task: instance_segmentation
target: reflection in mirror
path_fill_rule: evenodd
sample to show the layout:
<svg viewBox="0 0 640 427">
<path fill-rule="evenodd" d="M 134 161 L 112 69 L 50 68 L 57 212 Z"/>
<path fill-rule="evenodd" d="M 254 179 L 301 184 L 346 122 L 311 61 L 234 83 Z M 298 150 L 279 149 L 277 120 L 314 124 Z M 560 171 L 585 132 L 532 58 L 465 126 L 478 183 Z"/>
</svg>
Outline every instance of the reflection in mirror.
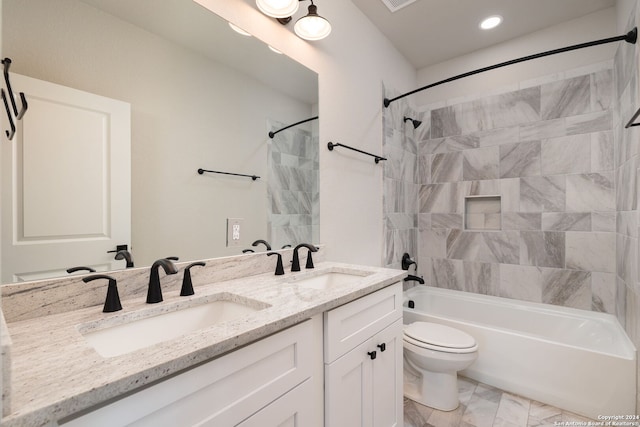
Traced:
<svg viewBox="0 0 640 427">
<path fill-rule="evenodd" d="M 319 142 L 317 136 L 319 132 L 310 130 L 318 122 L 312 122 L 310 129 L 306 129 L 302 126 L 291 127 L 274 135 L 270 147 L 269 162 L 270 160 L 268 189 L 269 203 L 269 229 L 273 248 L 280 248 L 288 244 L 319 242 Z M 288 125 L 270 120 L 270 132 L 274 132 Z"/>
<path fill-rule="evenodd" d="M 12 72 L 126 103 L 130 106 L 131 209 L 130 240 L 116 243 L 127 244 L 138 268 L 172 253 L 184 261 L 239 254 L 257 239 L 269 240 L 274 248 L 305 242 L 318 242 L 318 121 L 290 129 L 270 139 L 267 132 L 317 114 L 317 75 L 286 56 L 275 54 L 257 39 L 236 34 L 224 21 L 193 1 L 180 0 L 2 0 L 2 53 L 13 60 Z M 30 236 L 29 245 L 65 241 L 75 247 L 62 262 L 31 255 L 32 263 L 17 270 L 6 256 L 8 246 L 27 243 L 16 239 L 15 218 L 3 211 L 1 282 L 15 281 L 19 276 L 41 278 L 77 265 L 99 270 L 125 268 L 125 260 L 114 260 L 115 245 L 83 251 L 82 242 L 106 240 L 112 229 L 79 238 L 74 233 Z M 3 144 L 3 201 L 29 189 L 8 180 L 5 164 L 29 142 L 19 129 L 13 144 Z M 198 175 L 199 168 L 263 176 L 257 181 L 231 176 Z M 227 219 L 241 219 L 240 239 L 228 245 Z M 46 222 L 47 211 L 64 210 L 64 201 L 53 200 L 45 211 L 36 213 Z M 104 196 L 103 223 L 110 221 L 109 198 Z M 61 164 L 54 149 L 48 159 L 53 164 Z M 87 159 L 78 154 L 71 160 L 81 166 Z M 19 205 L 13 211 L 25 216 L 27 207 Z"/>
</svg>

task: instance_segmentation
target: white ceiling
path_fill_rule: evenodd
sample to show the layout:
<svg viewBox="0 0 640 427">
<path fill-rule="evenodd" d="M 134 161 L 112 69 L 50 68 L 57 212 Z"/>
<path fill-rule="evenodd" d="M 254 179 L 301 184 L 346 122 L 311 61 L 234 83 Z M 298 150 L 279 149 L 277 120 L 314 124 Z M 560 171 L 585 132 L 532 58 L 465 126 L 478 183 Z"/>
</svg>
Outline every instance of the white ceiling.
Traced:
<svg viewBox="0 0 640 427">
<path fill-rule="evenodd" d="M 381 0 L 352 0 L 355 5 L 376 25 L 417 70 L 441 62 L 573 19 L 604 9 L 615 6 L 615 0 L 418 0 L 392 14 Z M 498 13 L 505 18 L 503 24 L 494 30 L 484 31 L 478 28 L 479 23 L 484 17 Z"/>
</svg>

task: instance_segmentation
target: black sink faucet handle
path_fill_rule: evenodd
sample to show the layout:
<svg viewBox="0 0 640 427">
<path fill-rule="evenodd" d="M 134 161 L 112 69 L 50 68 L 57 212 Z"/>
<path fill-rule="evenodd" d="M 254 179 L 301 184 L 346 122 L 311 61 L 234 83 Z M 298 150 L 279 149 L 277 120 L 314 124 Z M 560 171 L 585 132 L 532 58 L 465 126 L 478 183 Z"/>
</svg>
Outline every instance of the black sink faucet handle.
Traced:
<svg viewBox="0 0 640 427">
<path fill-rule="evenodd" d="M 117 281 L 113 277 L 106 275 L 100 274 L 88 276 L 83 278 L 83 282 L 87 283 L 94 280 L 100 279 L 104 279 L 108 280 L 108 287 L 107 294 L 104 305 L 103 310 L 106 313 L 118 311 L 122 309 L 117 287 Z"/>
<path fill-rule="evenodd" d="M 282 256 L 280 253 L 274 252 L 268 252 L 267 254 L 268 256 L 277 255 L 277 264 L 275 272 L 275 275 L 283 275 L 285 274 L 283 265 Z"/>
<path fill-rule="evenodd" d="M 197 266 L 204 266 L 207 264 L 204 262 L 194 262 L 186 267 L 184 271 L 182 285 L 181 289 L 180 296 L 187 296 L 194 295 L 194 291 L 192 283 L 191 273 L 190 271 L 192 267 Z"/>
</svg>

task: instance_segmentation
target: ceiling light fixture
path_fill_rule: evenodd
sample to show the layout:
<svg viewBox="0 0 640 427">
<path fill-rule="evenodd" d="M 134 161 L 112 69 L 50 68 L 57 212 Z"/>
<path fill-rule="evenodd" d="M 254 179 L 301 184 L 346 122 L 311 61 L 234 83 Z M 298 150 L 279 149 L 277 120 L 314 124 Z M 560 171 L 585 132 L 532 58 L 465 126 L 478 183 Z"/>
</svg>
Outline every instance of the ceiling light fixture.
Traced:
<svg viewBox="0 0 640 427">
<path fill-rule="evenodd" d="M 296 13 L 299 7 L 299 0 L 256 0 L 256 4 L 261 11 L 268 16 L 275 18 L 286 18 L 291 16 Z"/>
<path fill-rule="evenodd" d="M 233 29 L 236 32 L 244 36 L 248 36 L 251 37 L 252 35 L 239 27 L 230 22 L 228 22 L 228 24 L 232 30 Z"/>
<path fill-rule="evenodd" d="M 480 24 L 479 27 L 484 30 L 487 30 L 492 29 L 498 26 L 502 23 L 503 19 L 502 16 L 498 15 L 494 15 L 484 19 Z"/>
<path fill-rule="evenodd" d="M 268 44 L 268 48 L 273 52 L 278 54 L 282 54 L 284 53 L 279 50 L 269 45 Z"/>
<path fill-rule="evenodd" d="M 308 8 L 308 14 L 302 18 L 298 19 L 294 26 L 295 33 L 300 37 L 306 40 L 311 40 L 311 41 L 323 39 L 329 35 L 332 29 L 328 20 L 318 15 L 317 10 L 317 6 L 313 4 L 313 0 L 311 0 L 311 4 Z"/>
</svg>

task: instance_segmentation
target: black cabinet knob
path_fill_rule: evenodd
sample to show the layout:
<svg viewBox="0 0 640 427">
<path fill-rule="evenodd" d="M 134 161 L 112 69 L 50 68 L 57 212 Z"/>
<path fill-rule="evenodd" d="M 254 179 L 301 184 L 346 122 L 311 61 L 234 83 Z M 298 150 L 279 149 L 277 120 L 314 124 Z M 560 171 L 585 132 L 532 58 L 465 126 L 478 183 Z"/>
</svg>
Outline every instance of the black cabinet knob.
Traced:
<svg viewBox="0 0 640 427">
<path fill-rule="evenodd" d="M 366 353 L 369 355 L 371 360 L 372 360 L 376 359 L 377 353 L 376 355 L 376 351 L 374 351 Z"/>
<path fill-rule="evenodd" d="M 383 343 L 376 346 L 379 348 L 381 352 L 384 352 L 386 349 L 386 343 Z"/>
</svg>

